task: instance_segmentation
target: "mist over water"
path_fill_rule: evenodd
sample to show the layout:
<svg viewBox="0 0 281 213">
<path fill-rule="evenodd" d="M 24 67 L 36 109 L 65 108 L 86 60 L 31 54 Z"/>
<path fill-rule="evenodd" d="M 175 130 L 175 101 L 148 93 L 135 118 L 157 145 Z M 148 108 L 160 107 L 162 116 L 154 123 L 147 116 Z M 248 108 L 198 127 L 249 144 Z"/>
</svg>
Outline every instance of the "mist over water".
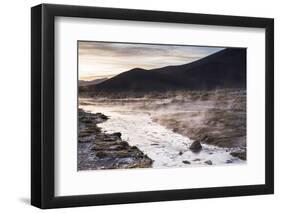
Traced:
<svg viewBox="0 0 281 213">
<path fill-rule="evenodd" d="M 203 109 L 213 108 L 213 101 L 206 102 L 200 106 L 200 102 L 191 104 L 187 102 L 173 105 L 171 102 L 177 100 L 175 98 L 171 99 L 164 99 L 130 98 L 122 100 L 119 99 L 115 101 L 112 98 L 111 101 L 99 99 L 84 99 L 80 98 L 80 107 L 85 110 L 94 113 L 100 112 L 110 117 L 108 120 L 97 125 L 105 132 L 108 133 L 121 132 L 123 140 L 127 141 L 131 146 L 136 146 L 154 161 L 152 167 L 155 168 L 176 167 L 197 166 L 207 166 L 206 161 L 211 161 L 213 165 L 225 165 L 230 162 L 233 164 L 242 164 L 246 162 L 230 155 L 230 152 L 237 150 L 237 148 L 223 148 L 211 145 L 202 144 L 202 150 L 197 153 L 192 152 L 189 147 L 193 141 L 188 136 L 176 133 L 171 129 L 159 124 L 155 122 L 155 118 L 163 116 L 167 119 L 171 116 L 183 113 L 183 116 L 176 117 L 183 122 L 187 119 L 191 119 L 185 114 L 195 112 L 202 113 L 202 116 L 197 116 L 193 122 L 201 122 L 197 119 L 204 119 L 204 110 L 198 112 L 198 108 Z M 176 123 L 174 128 L 177 128 Z"/>
</svg>

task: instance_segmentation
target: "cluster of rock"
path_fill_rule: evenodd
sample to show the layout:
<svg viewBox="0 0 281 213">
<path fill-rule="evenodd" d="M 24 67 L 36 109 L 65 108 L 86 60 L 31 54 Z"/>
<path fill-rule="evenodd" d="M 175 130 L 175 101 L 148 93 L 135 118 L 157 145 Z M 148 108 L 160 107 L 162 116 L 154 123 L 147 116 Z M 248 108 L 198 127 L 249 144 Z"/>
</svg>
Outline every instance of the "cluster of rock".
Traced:
<svg viewBox="0 0 281 213">
<path fill-rule="evenodd" d="M 200 142 L 201 141 L 195 140 L 189 147 L 189 149 L 193 152 L 197 153 L 201 151 L 202 150 L 202 146 Z M 208 165 L 212 165 L 214 163 L 210 160 L 206 160 L 208 161 L 203 162 Z M 187 164 L 191 164 L 190 163 L 189 161 L 183 161 L 183 163 Z M 197 160 L 201 160 L 199 159 L 194 159 Z"/>
<path fill-rule="evenodd" d="M 242 160 L 246 160 L 246 150 L 242 150 L 238 151 L 235 151 L 230 153 L 233 157 L 237 157 Z"/>
<path fill-rule="evenodd" d="M 230 155 L 234 157 L 236 157 L 242 160 L 246 161 L 247 157 L 246 147 L 242 146 L 238 147 L 234 147 L 240 149 L 237 151 L 230 152 Z M 214 144 L 213 141 L 217 140 L 209 136 L 206 135 L 201 138 L 201 140 L 202 142 L 208 144 Z M 228 138 L 229 137 L 225 137 L 224 140 L 227 140 Z M 229 148 L 228 146 L 225 147 Z M 218 140 L 220 139 L 216 139 Z M 222 147 L 224 147 L 223 145 Z"/>
<path fill-rule="evenodd" d="M 147 168 L 152 166 L 153 161 L 146 155 L 135 146 L 130 146 L 127 142 L 122 140 L 122 136 L 120 132 L 109 134 L 104 132 L 96 125 L 109 119 L 105 114 L 99 113 L 90 113 L 83 110 L 79 108 L 79 125 L 78 148 L 78 170 L 106 169 L 134 168 Z"/>
<path fill-rule="evenodd" d="M 202 150 L 202 146 L 200 142 L 201 141 L 195 140 L 189 147 L 189 149 L 193 152 L 197 153 L 201 151 Z M 231 155 L 234 157 L 236 157 L 242 160 L 246 160 L 246 150 L 242 150 L 241 148 L 241 150 L 230 152 L 230 156 Z M 210 165 L 211 165 L 214 163 L 210 160 L 208 160 L 203 163 Z M 191 164 L 190 163 L 189 161 L 183 161 L 183 163 L 187 164 Z M 227 160 L 226 163 L 232 163 L 232 160 Z M 183 153 L 179 153 L 180 155 Z M 212 154 L 211 152 L 210 154 Z M 200 160 L 199 158 L 198 160 Z"/>
</svg>

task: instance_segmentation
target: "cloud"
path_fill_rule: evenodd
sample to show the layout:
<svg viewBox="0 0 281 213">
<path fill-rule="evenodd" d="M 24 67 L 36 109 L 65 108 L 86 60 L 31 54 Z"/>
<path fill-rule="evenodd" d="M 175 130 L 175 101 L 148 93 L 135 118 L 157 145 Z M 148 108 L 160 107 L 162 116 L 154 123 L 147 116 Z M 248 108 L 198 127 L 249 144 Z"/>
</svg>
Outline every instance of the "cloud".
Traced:
<svg viewBox="0 0 281 213">
<path fill-rule="evenodd" d="M 224 48 L 211 47 L 176 45 L 166 45 L 127 43 L 99 42 L 79 41 L 78 45 L 79 61 L 79 75 L 81 79 L 85 76 L 89 77 L 90 76 L 104 76 L 108 75 L 112 76 L 136 67 L 140 67 L 146 69 L 150 69 L 162 67 L 170 65 L 176 65 L 188 63 L 196 60 L 216 52 Z"/>
</svg>

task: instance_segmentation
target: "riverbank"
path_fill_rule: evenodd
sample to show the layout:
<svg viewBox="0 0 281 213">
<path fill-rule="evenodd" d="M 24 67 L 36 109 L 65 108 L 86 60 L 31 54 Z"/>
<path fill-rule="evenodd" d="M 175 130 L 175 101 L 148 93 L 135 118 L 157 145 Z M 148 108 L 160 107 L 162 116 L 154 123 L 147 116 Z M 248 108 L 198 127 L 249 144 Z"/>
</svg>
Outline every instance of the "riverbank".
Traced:
<svg viewBox="0 0 281 213">
<path fill-rule="evenodd" d="M 127 142 L 123 140 L 120 132 L 116 132 L 111 134 L 106 133 L 99 128 L 97 125 L 108 120 L 110 118 L 105 115 L 101 113 L 90 113 L 83 110 L 79 108 L 79 122 L 78 151 L 78 170 L 108 169 L 114 169 L 137 168 L 148 168 L 152 166 L 153 161 L 146 155 L 135 146 L 130 146 Z"/>
<path fill-rule="evenodd" d="M 153 116 L 153 121 L 173 130 L 175 132 L 187 136 L 193 140 L 199 141 L 200 143 L 213 145 L 225 148 L 236 148 L 237 150 L 230 153 L 231 155 L 239 158 L 242 160 L 246 160 L 246 92 L 242 90 L 243 91 L 228 91 L 210 92 L 202 93 L 198 92 L 192 94 L 192 97 L 173 100 L 174 101 L 166 105 L 171 108 L 175 107 L 177 105 L 182 106 L 182 110 L 180 112 L 176 110 L 157 114 L 158 115 Z"/>
<path fill-rule="evenodd" d="M 80 107 L 89 112 L 100 112 L 110 117 L 106 122 L 102 122 L 96 125 L 108 134 L 112 134 L 118 132 L 122 133 L 122 138 L 126 140 L 131 146 L 136 146 L 151 159 L 153 160 L 152 168 L 173 168 L 182 167 L 205 166 L 215 165 L 236 164 L 242 164 L 245 162 L 229 154 L 235 151 L 239 151 L 239 148 L 224 148 L 212 145 L 202 144 L 202 149 L 198 150 L 191 149 L 193 142 L 188 136 L 184 136 L 152 120 L 152 115 L 156 115 L 157 111 L 152 112 L 145 110 L 140 110 L 140 107 L 135 108 L 138 102 L 136 104 L 132 99 L 128 100 L 135 103 L 132 105 L 128 104 L 128 102 L 124 102 L 124 104 L 118 103 L 113 100 L 111 103 L 107 102 L 99 101 L 95 99 L 88 100 L 84 99 L 80 101 Z"/>
<path fill-rule="evenodd" d="M 102 110 L 106 108 L 110 111 L 144 113 L 149 114 L 153 122 L 157 123 L 173 132 L 189 138 L 193 141 L 199 141 L 200 143 L 228 149 L 231 156 L 239 158 L 244 161 L 246 160 L 246 90 L 232 89 L 227 89 L 223 90 L 203 91 L 180 91 L 164 93 L 133 94 L 117 94 L 113 97 L 109 96 L 90 98 L 81 98 L 81 105 L 97 108 Z M 107 128 L 111 128 L 108 124 Z M 144 132 L 143 135 L 148 134 Z M 119 123 L 118 125 L 123 125 Z"/>
</svg>

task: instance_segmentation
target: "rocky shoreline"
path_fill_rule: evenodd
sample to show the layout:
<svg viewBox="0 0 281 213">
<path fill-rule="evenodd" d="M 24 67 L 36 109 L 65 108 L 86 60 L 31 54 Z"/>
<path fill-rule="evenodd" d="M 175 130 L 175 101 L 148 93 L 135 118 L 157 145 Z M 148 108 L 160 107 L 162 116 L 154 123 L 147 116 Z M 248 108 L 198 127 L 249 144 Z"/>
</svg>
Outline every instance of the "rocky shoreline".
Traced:
<svg viewBox="0 0 281 213">
<path fill-rule="evenodd" d="M 147 168 L 152 167 L 153 160 L 146 155 L 135 146 L 130 146 L 127 141 L 122 140 L 122 135 L 118 132 L 110 134 L 106 133 L 99 128 L 97 124 L 104 122 L 109 119 L 107 116 L 101 113 L 90 113 L 83 110 L 79 108 L 79 121 L 78 150 L 78 170 L 88 170 L 111 169 L 140 168 Z"/>
</svg>

